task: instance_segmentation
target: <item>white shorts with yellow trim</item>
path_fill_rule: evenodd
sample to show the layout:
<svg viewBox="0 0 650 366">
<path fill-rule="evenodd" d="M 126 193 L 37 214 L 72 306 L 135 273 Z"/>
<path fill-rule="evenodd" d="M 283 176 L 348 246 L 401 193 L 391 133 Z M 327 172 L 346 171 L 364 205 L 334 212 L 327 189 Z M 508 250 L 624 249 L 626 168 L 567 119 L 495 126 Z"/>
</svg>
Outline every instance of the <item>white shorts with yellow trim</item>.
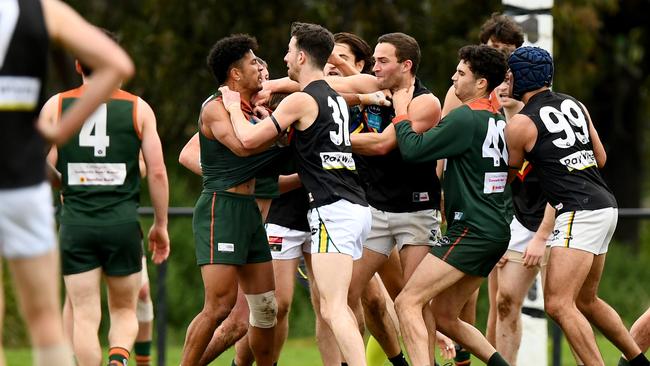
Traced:
<svg viewBox="0 0 650 366">
<path fill-rule="evenodd" d="M 617 224 L 618 218 L 618 209 L 612 207 L 595 210 L 591 210 L 571 211 L 563 213 L 556 218 L 554 230 L 547 244 L 553 247 L 563 247 L 583 250 L 598 255 L 606 253 Z"/>
<path fill-rule="evenodd" d="M 0 256 L 7 258 L 27 258 L 41 255 L 56 249 L 56 239 L 54 217 L 54 212 L 51 189 L 48 183 L 44 182 L 38 185 L 22 188 L 0 190 Z"/>
<path fill-rule="evenodd" d="M 370 231 L 372 218 L 369 207 L 351 203 L 352 202 L 342 199 L 333 203 L 309 210 L 309 221 L 311 229 L 311 253 L 340 253 L 350 255 L 355 260 L 361 258 L 363 245 Z"/>
<path fill-rule="evenodd" d="M 301 231 L 270 223 L 266 225 L 266 230 L 269 242 L 270 249 L 273 260 L 288 260 L 302 257 L 304 252 L 310 253 L 311 243 L 311 236 L 310 232 Z"/>
</svg>

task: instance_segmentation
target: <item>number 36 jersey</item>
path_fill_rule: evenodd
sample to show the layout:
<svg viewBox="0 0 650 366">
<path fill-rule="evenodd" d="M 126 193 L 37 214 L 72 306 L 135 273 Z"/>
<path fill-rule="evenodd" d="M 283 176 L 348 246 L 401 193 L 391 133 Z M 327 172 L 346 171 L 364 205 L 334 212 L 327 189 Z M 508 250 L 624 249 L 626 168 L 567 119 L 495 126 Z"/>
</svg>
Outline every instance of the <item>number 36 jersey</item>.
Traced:
<svg viewBox="0 0 650 366">
<path fill-rule="evenodd" d="M 295 129 L 291 138 L 291 145 L 298 160 L 298 173 L 309 194 L 311 208 L 327 205 L 341 199 L 360 205 L 367 206 L 364 193 L 360 185 L 360 181 L 352 154 L 352 150 L 349 133 L 349 120 L 348 107 L 344 99 L 338 94 L 323 80 L 316 80 L 307 85 L 303 91 L 315 99 L 319 110 L 317 118 L 309 127 L 302 131 Z"/>
<path fill-rule="evenodd" d="M 548 202 L 556 208 L 558 215 L 564 212 L 580 210 L 593 210 L 617 206 L 616 200 L 600 174 L 594 154 L 589 131 L 589 123 L 586 112 L 580 103 L 570 96 L 546 90 L 534 95 L 519 113 L 528 116 L 534 123 L 538 131 L 537 140 L 532 150 L 526 155 L 526 159 L 532 163 L 538 173 L 541 185 Z"/>
<path fill-rule="evenodd" d="M 57 170 L 61 173 L 63 202 L 60 221 L 64 224 L 111 225 L 137 221 L 137 211 L 140 187 L 139 158 L 141 138 L 137 123 L 137 113 L 138 97 L 124 91 L 118 90 L 87 119 L 78 134 L 70 139 L 68 143 L 58 149 Z M 84 92 L 82 87 L 59 94 L 59 112 L 64 111 Z"/>
<path fill-rule="evenodd" d="M 400 122 L 395 126 L 399 148 L 405 161 L 421 162 L 447 158 L 443 182 L 445 210 L 448 223 L 447 236 L 451 238 L 466 237 L 498 243 L 508 243 L 510 236 L 509 225 L 512 215 L 508 205 L 509 192 L 506 188 L 508 169 L 508 155 L 504 136 L 505 118 L 496 111 L 487 98 L 482 98 L 454 109 L 435 127 L 421 134 L 414 132 L 409 123 Z"/>
</svg>

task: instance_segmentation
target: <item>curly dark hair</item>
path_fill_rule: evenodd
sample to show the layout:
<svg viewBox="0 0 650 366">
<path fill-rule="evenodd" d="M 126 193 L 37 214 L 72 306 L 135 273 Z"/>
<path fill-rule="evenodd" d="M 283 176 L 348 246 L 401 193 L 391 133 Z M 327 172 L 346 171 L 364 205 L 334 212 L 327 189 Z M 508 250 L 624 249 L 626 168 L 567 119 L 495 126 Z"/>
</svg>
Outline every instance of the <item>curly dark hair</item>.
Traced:
<svg viewBox="0 0 650 366">
<path fill-rule="evenodd" d="M 224 84 L 228 76 L 228 73 L 232 67 L 236 67 L 240 61 L 248 52 L 257 50 L 258 46 L 256 39 L 246 34 L 234 34 L 221 39 L 214 44 L 207 57 L 207 65 L 219 85 Z"/>
<path fill-rule="evenodd" d="M 372 70 L 374 62 L 372 55 L 372 50 L 366 41 L 354 34 L 346 32 L 341 32 L 334 34 L 335 43 L 340 43 L 348 45 L 355 58 L 355 62 L 364 61 L 364 65 L 361 73 L 369 74 Z"/>
<path fill-rule="evenodd" d="M 298 49 L 303 51 L 309 55 L 312 63 L 316 67 L 320 69 L 324 68 L 326 63 L 332 52 L 334 45 L 334 37 L 330 31 L 319 25 L 308 23 L 294 22 L 291 26 L 291 36 L 295 38 Z"/>
<path fill-rule="evenodd" d="M 497 86 L 502 83 L 505 77 L 508 67 L 506 55 L 502 52 L 486 45 L 469 45 L 461 48 L 458 54 L 460 60 L 467 62 L 470 69 L 477 77 L 485 78 L 488 82 L 487 91 L 489 93 Z"/>
<path fill-rule="evenodd" d="M 396 32 L 383 35 L 378 38 L 378 43 L 388 43 L 394 46 L 398 62 L 403 62 L 406 60 L 411 60 L 412 64 L 411 71 L 410 69 L 412 75 L 416 75 L 419 65 L 421 57 L 421 52 L 417 40 L 411 36 L 400 32 Z"/>
<path fill-rule="evenodd" d="M 481 26 L 479 37 L 481 43 L 486 44 L 491 38 L 502 43 L 515 45 L 518 48 L 524 43 L 524 35 L 522 27 L 510 17 L 499 13 L 493 13 L 489 19 Z"/>
</svg>

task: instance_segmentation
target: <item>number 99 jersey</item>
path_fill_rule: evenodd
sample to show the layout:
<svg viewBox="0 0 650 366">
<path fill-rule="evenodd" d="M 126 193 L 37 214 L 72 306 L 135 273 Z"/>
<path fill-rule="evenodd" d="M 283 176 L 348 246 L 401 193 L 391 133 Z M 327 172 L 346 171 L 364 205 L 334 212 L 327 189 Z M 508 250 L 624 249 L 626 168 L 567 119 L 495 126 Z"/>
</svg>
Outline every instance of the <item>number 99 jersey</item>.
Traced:
<svg viewBox="0 0 650 366">
<path fill-rule="evenodd" d="M 62 175 L 62 192 L 64 200 L 60 220 L 64 224 L 111 225 L 137 221 L 137 209 L 139 202 L 140 179 L 139 168 L 139 155 L 141 144 L 141 138 L 137 122 L 137 113 L 138 97 L 124 91 L 118 90 L 87 119 L 78 134 L 71 138 L 68 143 L 58 149 L 57 169 Z M 83 87 L 59 94 L 59 117 L 83 92 Z"/>
<path fill-rule="evenodd" d="M 317 80 L 306 86 L 303 91 L 313 97 L 318 105 L 319 112 L 315 121 L 309 127 L 302 131 L 296 129 L 291 139 L 291 145 L 296 155 L 298 163 L 298 172 L 303 184 L 309 193 L 310 204 L 312 208 L 326 205 L 344 199 L 352 203 L 367 206 L 364 193 L 360 185 L 360 181 L 352 154 L 349 129 L 349 117 L 348 106 L 342 97 L 338 94 L 323 80 Z"/>
<path fill-rule="evenodd" d="M 576 99 L 570 96 L 546 90 L 534 95 L 519 113 L 528 116 L 534 123 L 538 131 L 536 143 L 530 152 L 526 154 L 526 159 L 532 163 L 538 173 L 543 191 L 550 204 L 556 208 L 558 215 L 564 212 L 582 210 L 593 210 L 617 206 L 616 200 L 600 174 L 594 154 L 593 147 L 589 132 L 589 122 L 586 111 Z"/>
</svg>

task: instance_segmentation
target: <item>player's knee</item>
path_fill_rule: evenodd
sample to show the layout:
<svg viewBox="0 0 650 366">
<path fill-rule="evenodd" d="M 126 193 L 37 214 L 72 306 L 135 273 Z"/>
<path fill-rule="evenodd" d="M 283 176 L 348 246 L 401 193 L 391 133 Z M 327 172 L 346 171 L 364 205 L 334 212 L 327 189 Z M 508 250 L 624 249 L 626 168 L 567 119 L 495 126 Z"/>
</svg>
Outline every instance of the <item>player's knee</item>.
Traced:
<svg viewBox="0 0 650 366">
<path fill-rule="evenodd" d="M 545 296 L 544 303 L 544 308 L 547 314 L 552 318 L 556 319 L 562 315 L 566 307 L 571 305 L 567 304 L 559 298 L 555 296 Z"/>
<path fill-rule="evenodd" d="M 276 296 L 277 306 L 277 318 L 278 320 L 285 319 L 288 315 L 290 311 L 291 307 L 291 299 L 277 298 Z"/>
<path fill-rule="evenodd" d="M 504 319 L 513 313 L 516 305 L 513 300 L 512 296 L 508 294 L 503 294 L 499 293 L 497 297 L 497 312 L 500 320 Z"/>
<path fill-rule="evenodd" d="M 149 322 L 153 321 L 154 317 L 154 313 L 153 304 L 148 296 L 144 299 L 138 298 L 136 309 L 136 316 L 139 322 Z"/>
<path fill-rule="evenodd" d="M 141 301 L 151 301 L 150 296 L 149 284 L 144 284 L 140 289 L 138 293 L 138 300 Z"/>
<path fill-rule="evenodd" d="M 597 304 L 595 303 L 598 301 L 598 297 L 581 297 L 579 296 L 576 300 L 576 305 L 577 307 L 582 313 L 587 314 L 591 314 L 592 312 L 592 307 Z"/>
<path fill-rule="evenodd" d="M 261 294 L 245 295 L 248 303 L 250 315 L 249 316 L 249 321 L 252 326 L 259 328 L 270 328 L 275 327 L 277 320 L 278 305 L 275 296 L 275 291 L 269 291 Z"/>
</svg>

